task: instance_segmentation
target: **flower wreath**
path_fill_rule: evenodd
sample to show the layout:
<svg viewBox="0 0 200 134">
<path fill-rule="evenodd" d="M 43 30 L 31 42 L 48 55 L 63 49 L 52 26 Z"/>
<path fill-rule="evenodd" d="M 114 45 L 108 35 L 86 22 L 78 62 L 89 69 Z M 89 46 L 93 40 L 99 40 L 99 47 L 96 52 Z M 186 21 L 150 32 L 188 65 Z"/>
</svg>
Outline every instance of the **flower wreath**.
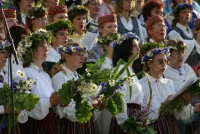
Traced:
<svg viewBox="0 0 200 134">
<path fill-rule="evenodd" d="M 45 12 L 48 10 L 43 6 L 37 6 L 39 7 L 34 7 L 28 12 L 27 17 L 31 19 L 34 19 L 35 17 L 35 15 L 34 17 L 35 13 L 40 12 Z"/>
<path fill-rule="evenodd" d="M 170 54 L 170 52 L 169 48 L 162 44 L 157 43 L 153 42 L 154 43 L 146 43 L 142 45 L 140 49 L 142 56 L 143 54 L 142 61 L 141 63 L 143 64 L 147 61 L 152 60 L 152 57 L 158 54 L 166 54 L 167 58 Z"/>
<path fill-rule="evenodd" d="M 108 36 L 100 38 L 98 38 L 97 43 L 100 44 L 104 44 L 110 42 L 111 42 L 118 39 L 120 36 L 120 34 L 116 33 L 110 33 Z"/>
<path fill-rule="evenodd" d="M 3 42 L 5 41 L 0 41 L 0 49 L 4 49 L 10 47 L 11 46 L 10 42 L 7 41 Z"/>
<path fill-rule="evenodd" d="M 45 28 L 46 30 L 51 31 L 54 35 L 56 32 L 56 31 L 64 29 L 68 29 L 69 33 L 73 30 L 74 27 L 72 23 L 69 19 L 63 19 L 59 20 L 59 21 L 52 24 L 46 25 Z"/>
<path fill-rule="evenodd" d="M 135 40 L 140 41 L 140 39 L 135 33 L 129 32 L 122 35 L 122 36 L 112 43 L 112 47 L 114 48 L 118 45 L 119 45 L 124 41 L 128 39 L 137 39 Z"/>
<path fill-rule="evenodd" d="M 190 4 L 185 3 L 183 4 L 179 4 L 176 6 L 174 11 L 176 12 L 180 9 L 184 8 L 185 7 L 190 7 L 191 9 L 192 10 L 193 10 L 193 6 Z"/>
<path fill-rule="evenodd" d="M 172 46 L 166 46 L 171 50 L 184 50 L 188 48 L 188 46 L 178 46 L 180 47 Z"/>
<path fill-rule="evenodd" d="M 78 46 L 63 46 L 61 45 L 57 47 L 57 52 L 60 54 L 69 53 L 70 52 L 74 53 L 75 52 L 82 51 L 86 52 L 87 50 L 87 48 L 86 47 Z"/>
<path fill-rule="evenodd" d="M 49 45 L 53 39 L 53 36 L 51 32 L 47 31 L 44 29 L 38 29 L 38 30 L 26 36 L 25 35 L 25 40 L 19 42 L 17 50 L 19 52 L 17 53 L 18 57 L 22 60 L 25 60 L 30 62 L 31 60 L 32 53 L 32 49 L 37 48 L 40 41 L 45 40 L 48 44 Z"/>
<path fill-rule="evenodd" d="M 87 20 L 89 18 L 89 14 L 90 14 L 88 9 L 86 8 L 82 5 L 78 5 L 72 8 L 68 11 L 68 15 L 69 15 L 74 12 L 81 11 L 86 14 Z"/>
</svg>

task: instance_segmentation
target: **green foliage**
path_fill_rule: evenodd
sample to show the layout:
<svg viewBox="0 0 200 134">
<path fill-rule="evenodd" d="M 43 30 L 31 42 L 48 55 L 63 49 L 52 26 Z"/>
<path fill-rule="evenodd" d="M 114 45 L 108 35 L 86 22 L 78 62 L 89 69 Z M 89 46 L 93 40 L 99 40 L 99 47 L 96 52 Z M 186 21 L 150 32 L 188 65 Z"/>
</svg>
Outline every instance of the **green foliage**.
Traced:
<svg viewBox="0 0 200 134">
<path fill-rule="evenodd" d="M 200 98 L 200 84 L 199 86 L 200 81 L 199 78 L 198 80 L 187 88 L 186 88 L 184 92 L 180 94 L 175 98 L 171 100 L 170 100 L 166 103 L 161 106 L 160 111 L 160 115 L 163 116 L 172 114 L 174 110 L 177 110 L 179 113 L 182 109 L 182 106 L 184 102 L 183 93 L 187 92 L 188 94 L 189 92 L 190 96 L 198 96 L 196 97 Z"/>
<path fill-rule="evenodd" d="M 157 48 L 163 48 L 166 46 L 164 45 L 159 43 L 153 42 L 148 43 L 150 42 L 148 42 L 144 44 L 140 47 L 140 51 L 142 55 L 146 54 L 149 50 Z"/>
</svg>

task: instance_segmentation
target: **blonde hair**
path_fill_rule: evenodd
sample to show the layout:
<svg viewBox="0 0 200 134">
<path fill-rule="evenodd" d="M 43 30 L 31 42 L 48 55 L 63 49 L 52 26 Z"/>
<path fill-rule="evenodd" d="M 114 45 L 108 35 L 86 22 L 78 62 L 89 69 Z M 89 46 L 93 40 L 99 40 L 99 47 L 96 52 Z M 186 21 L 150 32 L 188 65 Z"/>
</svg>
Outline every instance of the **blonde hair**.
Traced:
<svg viewBox="0 0 200 134">
<path fill-rule="evenodd" d="M 122 16 L 121 15 L 122 9 L 122 0 L 118 0 L 115 2 L 114 9 L 115 9 L 115 13 L 117 16 L 118 17 Z M 134 14 L 135 6 L 135 2 L 133 2 L 133 7 L 130 12 L 130 14 L 132 14 L 135 18 Z"/>
<path fill-rule="evenodd" d="M 52 73 L 51 73 L 53 77 L 55 74 L 56 74 L 61 71 L 66 75 L 67 75 L 66 71 L 63 69 L 62 64 L 65 63 L 66 63 L 65 54 L 72 55 L 73 52 L 69 52 L 67 53 L 61 54 L 61 59 L 58 61 L 60 62 L 58 62 L 53 66 Z M 82 46 L 78 43 L 74 42 L 68 42 L 67 44 L 63 45 L 64 47 L 71 46 Z M 81 49 L 80 51 L 82 51 Z"/>
</svg>

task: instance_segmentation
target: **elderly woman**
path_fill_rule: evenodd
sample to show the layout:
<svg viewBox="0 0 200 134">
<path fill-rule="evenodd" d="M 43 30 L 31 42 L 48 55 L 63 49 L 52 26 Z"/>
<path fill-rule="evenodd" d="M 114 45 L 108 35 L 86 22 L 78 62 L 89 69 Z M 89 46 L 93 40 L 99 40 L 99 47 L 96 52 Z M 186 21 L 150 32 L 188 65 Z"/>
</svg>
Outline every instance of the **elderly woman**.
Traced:
<svg viewBox="0 0 200 134">
<path fill-rule="evenodd" d="M 174 10 L 174 15 L 175 17 L 173 21 L 174 26 L 175 26 L 172 31 L 170 31 L 168 35 L 171 40 L 173 38 L 178 39 L 186 43 L 189 47 L 186 55 L 185 54 L 184 62 L 188 63 L 193 69 L 196 72 L 198 65 L 198 61 L 197 54 L 195 46 L 195 41 L 194 41 L 192 32 L 189 27 L 188 23 L 191 19 L 192 15 L 192 5 L 188 4 L 181 4 L 177 5 L 175 12 Z"/>
</svg>

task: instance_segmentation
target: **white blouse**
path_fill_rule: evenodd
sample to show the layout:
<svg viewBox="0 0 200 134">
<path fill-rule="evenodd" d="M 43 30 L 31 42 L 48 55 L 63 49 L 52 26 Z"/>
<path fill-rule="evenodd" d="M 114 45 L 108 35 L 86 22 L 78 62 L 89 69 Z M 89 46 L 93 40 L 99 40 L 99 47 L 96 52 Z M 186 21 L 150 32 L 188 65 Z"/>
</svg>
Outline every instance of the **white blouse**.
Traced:
<svg viewBox="0 0 200 134">
<path fill-rule="evenodd" d="M 168 79 L 162 78 L 156 79 L 149 75 L 148 74 L 152 89 L 152 102 L 149 109 L 150 115 L 149 113 L 149 118 L 152 120 L 157 119 L 159 116 L 160 109 L 161 105 L 161 103 L 165 101 L 166 98 L 170 95 L 171 95 L 175 94 L 174 85 L 172 81 Z M 143 103 L 142 105 L 146 107 L 147 106 L 150 99 L 150 91 L 147 78 L 145 77 L 141 79 L 140 82 L 144 91 L 144 96 Z"/>
<path fill-rule="evenodd" d="M 130 93 L 128 84 L 124 83 L 123 87 L 124 88 L 118 91 L 123 94 L 125 98 L 125 102 L 128 103 L 135 103 L 141 105 L 142 105 L 142 102 L 144 97 L 144 93 L 141 85 L 137 77 L 138 76 L 134 76 L 134 84 L 132 86 L 132 90 L 131 99 L 130 97 Z M 125 111 L 122 113 L 116 115 L 116 117 L 118 124 L 122 124 L 126 119 L 128 119 L 127 111 L 127 107 L 125 107 Z M 130 75 L 134 75 L 135 74 L 130 66 L 128 68 L 129 72 L 130 70 Z M 122 78 L 128 77 L 127 76 L 127 75 L 126 71 L 122 74 Z M 122 68 L 123 68 L 123 66 L 119 67 Z"/>
<path fill-rule="evenodd" d="M 61 55 L 58 53 L 57 52 L 54 48 L 50 47 L 50 49 L 48 53 L 46 61 L 57 62 L 61 59 Z"/>
<path fill-rule="evenodd" d="M 113 66 L 112 59 L 111 59 L 107 57 L 106 57 L 104 62 L 101 67 L 101 69 L 109 69 L 113 68 Z"/>
<path fill-rule="evenodd" d="M 49 108 L 51 107 L 50 100 L 49 98 L 54 90 L 52 86 L 52 82 L 50 76 L 44 71 L 43 71 L 42 67 L 40 68 L 38 68 L 35 64 L 31 63 L 32 64 L 28 67 L 22 70 L 23 71 L 25 72 L 26 76 L 32 78 L 36 80 L 36 84 L 33 89 L 33 93 L 35 93 L 40 99 L 38 103 L 36 104 L 35 108 L 31 111 L 30 112 L 25 110 L 21 111 L 19 115 L 18 116 L 18 120 L 20 123 L 24 123 L 28 120 L 28 116 L 37 120 L 42 120 L 49 112 Z"/>
<path fill-rule="evenodd" d="M 76 81 L 78 78 L 78 73 L 76 72 L 75 74 L 64 65 L 66 64 L 62 64 L 62 68 L 66 71 L 67 75 L 66 75 L 61 71 L 54 75 L 52 79 L 53 86 L 55 90 L 61 89 L 62 85 L 63 84 L 69 80 L 73 79 L 73 77 Z M 60 107 L 62 106 L 58 105 L 58 113 L 60 117 L 61 118 L 65 117 L 69 120 L 73 122 L 77 122 L 78 121 L 75 115 L 76 109 L 75 110 L 76 103 L 75 101 L 71 101 L 69 105 L 70 106 L 64 107 Z M 94 115 L 94 120 L 98 117 L 99 113 L 100 112 L 95 110 Z M 91 101 L 88 101 L 90 106 L 92 106 Z"/>
</svg>

